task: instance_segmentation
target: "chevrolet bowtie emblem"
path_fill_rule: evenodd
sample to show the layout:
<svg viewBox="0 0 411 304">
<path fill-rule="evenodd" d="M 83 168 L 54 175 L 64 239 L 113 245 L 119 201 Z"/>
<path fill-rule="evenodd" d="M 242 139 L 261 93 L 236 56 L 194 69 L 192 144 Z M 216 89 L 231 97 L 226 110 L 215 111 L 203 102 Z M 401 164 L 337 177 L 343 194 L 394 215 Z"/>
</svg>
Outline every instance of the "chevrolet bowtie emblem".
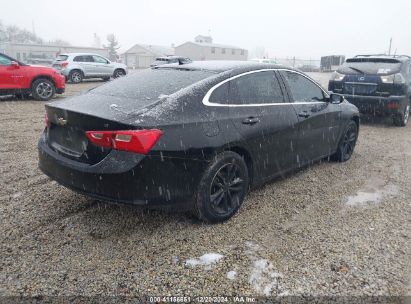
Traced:
<svg viewBox="0 0 411 304">
<path fill-rule="evenodd" d="M 59 117 L 57 120 L 57 124 L 61 126 L 62 126 L 66 125 L 67 121 L 68 120 L 63 119 L 65 118 Z"/>
</svg>

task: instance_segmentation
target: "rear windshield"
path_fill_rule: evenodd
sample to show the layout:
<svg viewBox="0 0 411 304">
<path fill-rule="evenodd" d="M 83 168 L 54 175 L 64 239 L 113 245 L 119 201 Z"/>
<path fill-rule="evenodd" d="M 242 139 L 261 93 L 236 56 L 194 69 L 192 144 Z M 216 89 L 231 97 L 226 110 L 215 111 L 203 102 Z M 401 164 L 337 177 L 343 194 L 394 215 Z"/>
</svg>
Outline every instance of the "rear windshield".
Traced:
<svg viewBox="0 0 411 304">
<path fill-rule="evenodd" d="M 347 59 L 345 63 L 339 68 L 339 72 L 347 74 L 389 74 L 398 73 L 401 68 L 401 64 L 398 60 L 386 58 L 350 58 L 352 59 Z"/>
<path fill-rule="evenodd" d="M 67 60 L 68 56 L 69 55 L 61 55 L 57 56 L 56 60 L 59 61 L 63 61 Z"/>
<path fill-rule="evenodd" d="M 131 98 L 136 100 L 142 105 L 147 105 L 191 85 L 212 75 L 212 72 L 204 71 L 192 71 L 172 69 L 147 69 L 142 71 L 136 72 L 96 88 L 91 91 L 94 94 L 98 94 L 110 96 Z"/>
</svg>

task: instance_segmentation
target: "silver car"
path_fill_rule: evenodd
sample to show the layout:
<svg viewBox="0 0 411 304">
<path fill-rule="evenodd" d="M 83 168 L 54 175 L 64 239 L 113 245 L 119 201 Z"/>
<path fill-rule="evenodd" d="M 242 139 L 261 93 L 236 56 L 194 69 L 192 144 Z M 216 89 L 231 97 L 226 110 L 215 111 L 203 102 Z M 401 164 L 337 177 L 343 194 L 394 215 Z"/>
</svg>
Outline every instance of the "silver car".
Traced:
<svg viewBox="0 0 411 304">
<path fill-rule="evenodd" d="M 53 63 L 53 67 L 58 70 L 61 74 L 65 76 L 67 81 L 71 81 L 73 83 L 80 83 L 83 79 L 90 78 L 101 78 L 106 81 L 110 79 L 110 77 L 117 78 L 126 75 L 128 71 L 127 66 L 123 64 L 109 61 L 108 59 L 98 54 L 82 53 L 67 53 L 59 55 Z"/>
</svg>

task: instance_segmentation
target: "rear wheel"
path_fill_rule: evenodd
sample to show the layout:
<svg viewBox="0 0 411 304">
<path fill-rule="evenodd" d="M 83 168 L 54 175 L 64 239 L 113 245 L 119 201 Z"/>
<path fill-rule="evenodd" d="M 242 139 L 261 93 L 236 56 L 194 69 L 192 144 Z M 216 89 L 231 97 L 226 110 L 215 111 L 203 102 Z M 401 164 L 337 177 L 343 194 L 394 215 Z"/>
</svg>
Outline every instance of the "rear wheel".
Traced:
<svg viewBox="0 0 411 304">
<path fill-rule="evenodd" d="M 122 77 L 126 75 L 125 71 L 121 69 L 116 69 L 113 74 L 113 78 L 117 78 Z"/>
<path fill-rule="evenodd" d="M 337 161 L 342 162 L 348 161 L 351 157 L 353 153 L 356 143 L 358 136 L 358 129 L 357 124 L 353 121 L 351 120 L 346 127 L 343 134 L 338 146 L 337 151 L 332 157 L 333 159 Z"/>
<path fill-rule="evenodd" d="M 402 126 L 403 127 L 407 125 L 409 119 L 410 111 L 410 104 L 407 104 L 405 108 L 403 113 L 399 114 L 393 118 L 394 125 L 398 126 Z"/>
<path fill-rule="evenodd" d="M 83 79 L 83 73 L 79 70 L 74 70 L 69 73 L 69 80 L 73 83 L 81 83 Z"/>
<path fill-rule="evenodd" d="M 54 97 L 56 89 L 54 83 L 49 80 L 44 78 L 40 78 L 40 79 L 35 80 L 32 85 L 32 95 L 35 100 L 46 101 L 47 101 Z"/>
<path fill-rule="evenodd" d="M 226 151 L 218 155 L 205 171 L 199 186 L 198 192 L 196 196 L 194 210 L 198 219 L 213 223 L 225 221 L 235 214 L 241 205 L 247 192 L 248 188 L 249 180 L 247 167 L 242 157 L 236 153 L 230 151 Z"/>
</svg>

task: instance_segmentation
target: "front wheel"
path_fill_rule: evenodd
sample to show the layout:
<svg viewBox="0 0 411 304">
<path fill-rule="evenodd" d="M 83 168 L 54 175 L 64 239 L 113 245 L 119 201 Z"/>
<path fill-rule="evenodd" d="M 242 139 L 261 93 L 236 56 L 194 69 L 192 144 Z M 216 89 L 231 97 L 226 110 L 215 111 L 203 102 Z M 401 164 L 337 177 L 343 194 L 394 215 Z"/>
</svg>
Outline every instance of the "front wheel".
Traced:
<svg viewBox="0 0 411 304">
<path fill-rule="evenodd" d="M 32 85 L 32 95 L 35 100 L 46 101 L 47 101 L 54 97 L 56 89 L 54 83 L 47 79 L 42 78 L 34 81 Z"/>
<path fill-rule="evenodd" d="M 400 126 L 403 127 L 407 125 L 409 119 L 410 111 L 410 104 L 407 104 L 405 108 L 403 113 L 399 114 L 393 118 L 393 121 L 396 126 Z"/>
<path fill-rule="evenodd" d="M 197 217 L 201 220 L 213 223 L 225 221 L 234 215 L 241 205 L 248 190 L 249 180 L 247 165 L 242 157 L 236 153 L 230 151 L 226 151 L 218 155 L 205 171 L 199 185 L 198 191 L 195 200 L 194 210 Z"/>
<path fill-rule="evenodd" d="M 116 69 L 113 74 L 113 78 L 117 78 L 122 77 L 126 75 L 125 71 L 121 69 Z"/>
<path fill-rule="evenodd" d="M 332 157 L 333 159 L 337 161 L 342 162 L 348 161 L 351 157 L 353 153 L 356 143 L 358 136 L 358 128 L 357 124 L 353 121 L 351 120 L 347 125 L 341 138 L 338 146 L 337 151 Z"/>
</svg>

